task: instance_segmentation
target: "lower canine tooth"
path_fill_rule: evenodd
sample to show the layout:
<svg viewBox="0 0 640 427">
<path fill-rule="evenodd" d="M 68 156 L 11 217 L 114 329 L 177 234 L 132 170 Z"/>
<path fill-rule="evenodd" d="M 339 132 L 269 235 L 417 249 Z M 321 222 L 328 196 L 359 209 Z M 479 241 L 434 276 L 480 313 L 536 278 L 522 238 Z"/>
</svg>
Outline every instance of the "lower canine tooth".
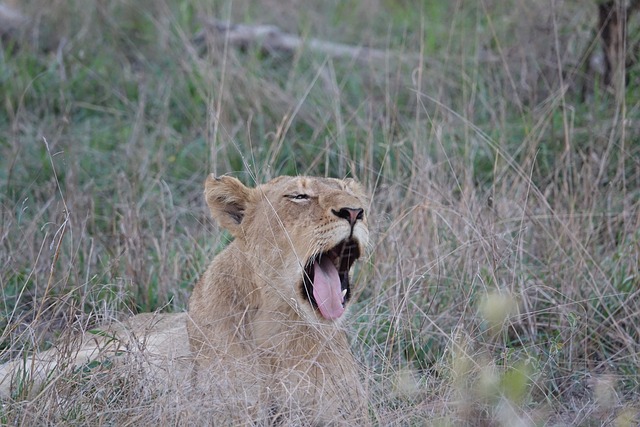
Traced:
<svg viewBox="0 0 640 427">
<path fill-rule="evenodd" d="M 343 289 L 345 290 L 342 290 L 342 295 L 343 301 L 345 297 L 347 292 L 347 289 Z"/>
</svg>

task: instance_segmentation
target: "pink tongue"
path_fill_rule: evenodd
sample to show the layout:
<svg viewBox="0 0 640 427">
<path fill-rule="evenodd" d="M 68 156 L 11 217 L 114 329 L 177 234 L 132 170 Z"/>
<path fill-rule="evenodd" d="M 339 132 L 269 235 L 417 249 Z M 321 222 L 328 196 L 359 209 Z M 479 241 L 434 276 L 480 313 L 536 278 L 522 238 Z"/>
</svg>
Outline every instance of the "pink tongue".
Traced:
<svg viewBox="0 0 640 427">
<path fill-rule="evenodd" d="M 342 303 L 343 300 L 339 275 L 338 271 L 332 261 L 327 257 L 322 257 L 321 262 L 315 261 L 314 265 L 313 294 L 319 309 L 323 317 L 329 320 L 334 320 L 338 318 L 343 314 L 344 310 Z"/>
</svg>

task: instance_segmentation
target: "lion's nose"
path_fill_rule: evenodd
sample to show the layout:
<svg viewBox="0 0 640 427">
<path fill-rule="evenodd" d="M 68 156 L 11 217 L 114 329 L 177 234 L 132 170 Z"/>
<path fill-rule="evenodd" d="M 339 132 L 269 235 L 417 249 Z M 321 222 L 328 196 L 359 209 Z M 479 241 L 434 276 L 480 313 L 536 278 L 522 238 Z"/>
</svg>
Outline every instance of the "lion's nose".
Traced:
<svg viewBox="0 0 640 427">
<path fill-rule="evenodd" d="M 364 216 L 364 210 L 361 208 L 342 208 L 337 211 L 332 209 L 333 214 L 339 217 L 348 220 L 352 228 L 358 220 L 362 220 Z"/>
</svg>

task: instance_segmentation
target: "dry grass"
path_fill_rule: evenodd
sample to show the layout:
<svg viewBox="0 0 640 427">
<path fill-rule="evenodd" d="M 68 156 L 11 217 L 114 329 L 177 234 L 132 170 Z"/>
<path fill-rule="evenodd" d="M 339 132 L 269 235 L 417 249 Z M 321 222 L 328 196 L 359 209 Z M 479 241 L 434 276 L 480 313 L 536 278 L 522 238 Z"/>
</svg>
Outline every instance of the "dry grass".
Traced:
<svg viewBox="0 0 640 427">
<path fill-rule="evenodd" d="M 194 280 L 227 238 L 209 221 L 201 196 L 201 183 L 208 172 L 231 173 L 249 183 L 286 173 L 359 177 L 374 194 L 371 210 L 375 243 L 356 276 L 357 295 L 350 322 L 354 351 L 366 369 L 372 416 L 378 425 L 454 424 L 481 425 L 634 425 L 639 422 L 640 376 L 638 317 L 640 310 L 640 102 L 637 70 L 631 70 L 626 93 L 615 95 L 597 85 L 586 101 L 578 96 L 596 11 L 570 2 L 457 1 L 445 6 L 367 0 L 348 2 L 270 2 L 259 7 L 252 2 L 157 1 L 33 1 L 24 2 L 24 11 L 34 25 L 16 44 L 6 40 L 0 53 L 0 313 L 0 362 L 55 343 L 72 351 L 73 333 L 144 311 L 183 311 Z M 217 402 L 180 393 L 153 393 L 140 382 L 135 362 L 116 369 L 100 358 L 67 380 L 53 378 L 44 393 L 29 394 L 28 380 L 0 408 L 0 424 L 199 424 L 209 421 L 220 409 Z M 237 22 L 271 23 L 298 34 L 389 50 L 388 61 L 366 63 L 326 58 L 304 51 L 292 57 L 272 57 L 252 48 L 240 52 L 210 40 L 204 49 L 190 43 L 202 16 L 228 17 Z M 422 60 L 400 61 L 399 53 L 420 53 Z"/>
</svg>

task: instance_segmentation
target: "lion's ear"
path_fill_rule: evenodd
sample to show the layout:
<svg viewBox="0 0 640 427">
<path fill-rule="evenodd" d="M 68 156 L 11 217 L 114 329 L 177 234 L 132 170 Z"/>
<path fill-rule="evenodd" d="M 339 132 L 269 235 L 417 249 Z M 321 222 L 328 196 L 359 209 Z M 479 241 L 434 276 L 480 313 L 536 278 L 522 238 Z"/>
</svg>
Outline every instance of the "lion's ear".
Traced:
<svg viewBox="0 0 640 427">
<path fill-rule="evenodd" d="M 208 176 L 205 182 L 205 186 L 204 195 L 213 217 L 224 228 L 231 232 L 234 237 L 239 237 L 241 228 L 240 225 L 244 218 L 245 211 L 251 199 L 252 194 L 252 190 L 243 185 L 238 179 L 229 176 L 215 177 L 213 174 Z"/>
</svg>

